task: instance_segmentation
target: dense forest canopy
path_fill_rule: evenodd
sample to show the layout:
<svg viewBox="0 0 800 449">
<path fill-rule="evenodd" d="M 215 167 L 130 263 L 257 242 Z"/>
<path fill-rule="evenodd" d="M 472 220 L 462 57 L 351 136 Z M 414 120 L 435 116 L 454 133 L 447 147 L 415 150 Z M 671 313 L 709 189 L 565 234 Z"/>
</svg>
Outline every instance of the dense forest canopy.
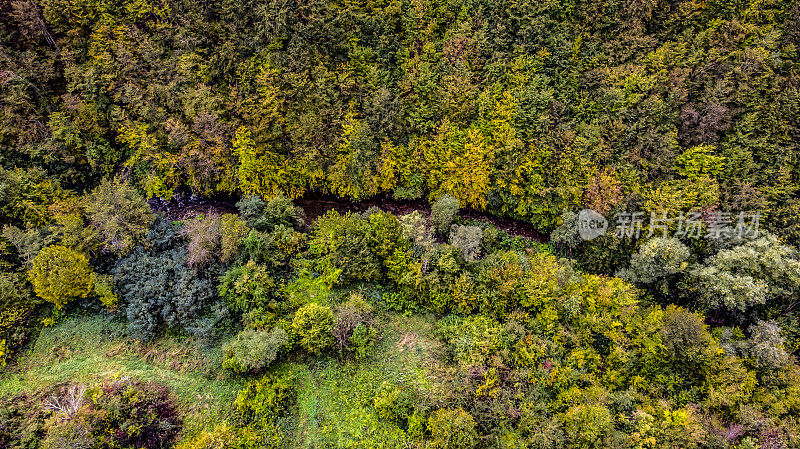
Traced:
<svg viewBox="0 0 800 449">
<path fill-rule="evenodd" d="M 436 197 L 447 192 L 466 205 L 528 220 L 548 231 L 557 225 L 562 211 L 588 203 L 603 212 L 625 205 L 686 210 L 690 208 L 768 209 L 771 229 L 796 241 L 800 232 L 790 218 L 797 213 L 798 168 L 800 7 L 794 1 L 644 1 L 498 1 L 126 2 L 33 0 L 2 3 L 2 135 L 3 186 L 45 177 L 62 188 L 82 192 L 107 177 L 120 173 L 149 195 L 169 197 L 182 185 L 205 195 L 219 192 L 297 197 L 314 190 L 360 200 L 386 191 L 399 198 Z M 3 219 L 22 222 L 30 211 L 6 205 Z"/>
<path fill-rule="evenodd" d="M 315 0 L 215 1 L 0 0 L 0 448 L 196 449 L 405 447 L 439 449 L 672 448 L 769 449 L 800 447 L 800 65 L 800 2 L 787 0 L 718 1 Z M 187 192 L 225 207 L 182 208 Z M 302 210 L 323 195 L 334 206 L 320 215 Z"/>
</svg>

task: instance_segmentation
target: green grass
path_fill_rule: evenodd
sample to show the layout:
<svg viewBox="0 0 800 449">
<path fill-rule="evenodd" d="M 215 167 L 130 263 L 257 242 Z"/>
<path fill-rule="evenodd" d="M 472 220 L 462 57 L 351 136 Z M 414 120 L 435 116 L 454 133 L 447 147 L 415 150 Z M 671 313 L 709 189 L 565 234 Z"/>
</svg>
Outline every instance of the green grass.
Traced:
<svg viewBox="0 0 800 449">
<path fill-rule="evenodd" d="M 312 366 L 301 379 L 298 397 L 298 446 L 303 448 L 330 447 L 354 448 L 359 447 L 408 447 L 406 433 L 396 425 L 379 419 L 373 405 L 373 399 L 383 383 L 389 381 L 418 389 L 424 396 L 435 397 L 443 386 L 440 362 L 443 351 L 440 344 L 433 336 L 433 319 L 419 316 L 409 317 L 390 313 L 381 325 L 382 337 L 373 360 L 358 363 L 328 359 Z"/>
<path fill-rule="evenodd" d="M 13 394 L 24 391 L 33 391 L 66 382 L 94 385 L 126 377 L 146 382 L 151 381 L 170 387 L 177 397 L 186 418 L 185 422 L 188 431 L 226 415 L 227 411 L 243 381 L 216 375 L 212 359 L 200 352 L 193 341 L 166 337 L 153 343 L 144 344 L 125 338 L 124 325 L 102 317 L 80 317 L 69 319 L 51 328 L 44 329 L 33 347 L 19 359 L 18 364 L 0 377 L 0 395 Z"/>
</svg>

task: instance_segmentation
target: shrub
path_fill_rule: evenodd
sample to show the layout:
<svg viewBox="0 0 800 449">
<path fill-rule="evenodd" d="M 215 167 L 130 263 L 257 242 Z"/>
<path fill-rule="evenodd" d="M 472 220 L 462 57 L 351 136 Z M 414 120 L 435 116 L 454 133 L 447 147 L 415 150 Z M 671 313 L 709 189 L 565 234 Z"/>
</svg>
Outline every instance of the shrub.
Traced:
<svg viewBox="0 0 800 449">
<path fill-rule="evenodd" d="M 372 307 L 364 301 L 363 296 L 359 293 L 353 293 L 347 302 L 338 307 L 333 332 L 336 347 L 340 352 L 346 350 L 351 350 L 356 353 L 359 358 L 366 356 L 374 342 L 375 332 L 372 328 Z"/>
<path fill-rule="evenodd" d="M 405 387 L 401 387 L 385 380 L 373 400 L 373 404 L 380 418 L 404 426 L 414 411 L 414 407 L 416 400 L 415 394 L 412 389 Z"/>
<path fill-rule="evenodd" d="M 349 344 L 348 347 L 354 355 L 355 359 L 360 361 L 368 358 L 372 356 L 377 338 L 377 331 L 375 327 L 365 323 L 359 323 L 354 329 L 348 339 Z"/>
<path fill-rule="evenodd" d="M 601 405 L 577 405 L 570 408 L 565 414 L 563 419 L 565 432 L 572 444 L 569 446 L 577 448 L 596 448 L 607 447 L 604 441 L 605 437 L 613 430 L 613 423 L 611 414 L 607 408 Z"/>
<path fill-rule="evenodd" d="M 69 302 L 75 299 L 85 298 L 92 292 L 92 281 L 93 273 L 86 256 L 63 246 L 55 245 L 43 249 L 34 259 L 32 268 L 29 273 L 29 278 L 36 294 L 47 301 L 52 303 L 59 309 Z"/>
<path fill-rule="evenodd" d="M 506 345 L 501 325 L 496 321 L 481 315 L 474 315 L 467 317 L 459 317 L 451 315 L 436 323 L 436 334 L 446 344 L 455 359 L 467 365 L 482 365 L 488 357 Z"/>
<path fill-rule="evenodd" d="M 411 213 L 401 216 L 399 220 L 402 234 L 405 239 L 412 242 L 417 246 L 425 250 L 430 249 L 436 244 L 427 226 L 425 217 L 417 210 Z"/>
<path fill-rule="evenodd" d="M 230 262 L 236 255 L 248 230 L 243 221 L 239 220 L 237 216 L 230 214 L 219 215 L 213 214 L 205 216 L 199 216 L 186 221 L 182 229 L 182 233 L 188 239 L 187 250 L 187 262 L 194 267 L 202 267 L 210 264 L 215 261 Z"/>
<path fill-rule="evenodd" d="M 182 328 L 193 325 L 216 296 L 215 283 L 211 281 L 218 275 L 212 270 L 200 272 L 188 267 L 183 241 L 176 233 L 176 229 L 167 222 L 161 220 L 156 223 L 148 236 L 149 244 L 147 248 L 139 247 L 132 254 L 116 263 L 112 272 L 117 282 L 117 290 L 125 303 L 130 333 L 134 338 L 146 340 L 156 335 L 164 326 Z"/>
<path fill-rule="evenodd" d="M 236 427 L 227 422 L 222 422 L 214 426 L 213 429 L 205 430 L 177 444 L 174 449 L 247 449 L 252 448 L 254 449 L 262 447 L 256 429 Z"/>
<path fill-rule="evenodd" d="M 782 368 L 789 362 L 790 358 L 784 347 L 784 340 L 782 336 L 780 327 L 774 322 L 758 321 L 755 325 L 751 326 L 750 331 L 751 335 L 748 341 L 750 355 L 755 361 L 759 368 L 771 370 L 778 370 Z"/>
<path fill-rule="evenodd" d="M 381 211 L 369 215 L 368 219 L 370 227 L 370 247 L 375 255 L 383 262 L 387 259 L 398 249 L 403 249 L 407 247 L 409 242 L 404 238 L 399 220 L 394 215 Z"/>
<path fill-rule="evenodd" d="M 691 272 L 690 292 L 699 296 L 701 304 L 707 311 L 719 308 L 743 312 L 748 310 L 755 305 L 764 304 L 780 313 L 784 313 L 792 307 L 796 293 L 800 288 L 800 256 L 795 248 L 782 243 L 774 236 L 768 235 L 730 249 L 722 251 L 706 261 L 705 265 L 694 268 Z"/>
<path fill-rule="evenodd" d="M 457 225 L 452 227 L 449 238 L 450 244 L 459 249 L 466 261 L 473 262 L 477 261 L 480 257 L 481 253 L 481 241 L 483 236 L 483 232 L 481 228 L 477 226 L 469 226 Z"/>
<path fill-rule="evenodd" d="M 108 310 L 116 310 L 119 304 L 119 296 L 114 291 L 114 281 L 112 276 L 97 275 L 93 277 L 93 293 Z"/>
<path fill-rule="evenodd" d="M 207 216 L 199 216 L 185 221 L 181 231 L 188 241 L 187 248 L 187 263 L 191 266 L 197 268 L 202 267 L 218 257 L 217 251 L 220 243 L 220 219 L 219 215 L 209 215 Z"/>
<path fill-rule="evenodd" d="M 431 205 L 431 225 L 438 235 L 445 235 L 449 232 L 450 227 L 458 212 L 459 208 L 459 201 L 455 198 L 449 195 L 442 195 Z"/>
<path fill-rule="evenodd" d="M 270 365 L 275 359 L 280 349 L 288 343 L 288 336 L 282 328 L 276 327 L 271 331 L 245 330 L 239 333 L 234 340 L 225 344 L 223 348 L 224 356 L 222 366 L 237 373 L 256 372 Z"/>
<path fill-rule="evenodd" d="M 230 262 L 237 256 L 242 245 L 244 237 L 248 234 L 249 229 L 244 222 L 237 216 L 233 214 L 223 214 L 220 218 L 220 254 L 222 262 Z"/>
<path fill-rule="evenodd" d="M 219 295 L 233 311 L 244 313 L 254 309 L 266 307 L 270 305 L 277 291 L 277 284 L 265 266 L 249 261 L 246 265 L 229 269 L 221 279 L 219 287 Z"/>
<path fill-rule="evenodd" d="M 550 234 L 550 241 L 558 247 L 563 246 L 570 250 L 578 247 L 578 246 L 583 240 L 579 233 L 578 222 L 578 214 L 566 209 L 561 216 L 561 224 L 556 227 Z"/>
<path fill-rule="evenodd" d="M 472 416 L 467 412 L 460 408 L 458 409 L 442 409 L 434 411 L 430 416 L 428 420 L 428 430 L 431 435 L 431 446 L 440 449 L 463 449 L 474 448 L 478 442 L 478 432 L 475 430 L 476 424 Z"/>
<path fill-rule="evenodd" d="M 86 196 L 86 210 L 92 226 L 98 229 L 103 237 L 107 249 L 121 255 L 129 253 L 134 247 L 147 233 L 154 218 L 149 206 L 145 200 L 134 188 L 123 182 L 106 180 Z"/>
<path fill-rule="evenodd" d="M 159 449 L 171 446 L 180 431 L 182 423 L 173 397 L 165 387 L 152 383 L 141 383 L 124 380 L 87 391 L 85 387 L 73 386 L 57 393 L 43 401 L 44 407 L 53 414 L 53 418 L 49 420 L 40 439 L 36 438 L 36 442 L 41 441 L 41 447 L 70 449 L 81 448 L 120 448 Z M 19 447 L 40 447 L 35 445 Z"/>
<path fill-rule="evenodd" d="M 15 274 L 0 272 L 0 366 L 4 366 L 11 355 L 24 344 L 28 336 L 34 329 L 28 325 L 31 317 L 35 311 L 37 304 L 41 301 L 35 299 L 31 294 L 30 289 L 20 281 L 19 277 Z"/>
<path fill-rule="evenodd" d="M 296 313 L 292 322 L 292 331 L 297 336 L 299 344 L 308 351 L 313 353 L 318 354 L 332 346 L 334 342 L 333 336 L 334 316 L 330 308 L 314 303 L 310 303 L 300 308 Z"/>
<path fill-rule="evenodd" d="M 247 226 L 253 229 L 264 232 L 269 232 L 277 226 L 281 225 L 286 227 L 298 229 L 303 226 L 303 212 L 301 208 L 293 204 L 292 200 L 283 196 L 278 196 L 271 198 L 268 202 L 264 202 L 260 197 L 251 195 L 241 199 L 236 205 L 239 210 L 241 218 L 245 221 Z"/>
<path fill-rule="evenodd" d="M 689 290 L 699 298 L 700 305 L 703 310 L 710 311 L 721 309 L 743 312 L 753 306 L 766 303 L 770 292 L 769 285 L 764 281 L 748 275 L 737 275 L 730 272 L 721 270 L 714 266 L 697 266 L 690 271 L 690 277 Z"/>
<path fill-rule="evenodd" d="M 341 270 L 340 282 L 360 281 L 372 281 L 378 279 L 381 273 L 381 262 L 370 247 L 370 237 L 371 229 L 369 221 L 357 215 L 349 213 L 342 215 L 332 209 L 317 220 L 316 225 L 309 243 L 310 253 L 336 269 Z"/>
<path fill-rule="evenodd" d="M 713 340 L 703 321 L 703 317 L 682 308 L 671 305 L 665 309 L 661 331 L 664 345 L 673 369 L 684 373 L 688 379 L 702 375 L 703 368 L 711 359 L 713 355 Z"/>
<path fill-rule="evenodd" d="M 53 243 L 55 239 L 51 236 L 41 229 L 28 229 L 22 230 L 14 226 L 5 225 L 2 229 L 2 236 L 12 244 L 17 251 L 17 254 L 22 263 L 28 266 L 32 264 L 34 259 L 41 249 Z"/>
<path fill-rule="evenodd" d="M 289 367 L 283 367 L 277 371 L 263 376 L 259 379 L 249 381 L 237 394 L 234 404 L 237 411 L 244 421 L 248 423 L 265 423 L 286 415 L 294 405 L 297 397 L 296 385 L 297 381 L 297 374 Z"/>
<path fill-rule="evenodd" d="M 148 449 L 159 449 L 170 446 L 179 432 L 182 424 L 177 409 L 174 398 L 167 388 L 157 384 L 120 381 L 102 388 L 102 394 L 95 397 L 94 406 L 101 412 L 97 414 L 99 420 L 93 424 L 93 433 L 108 445 L 100 447 L 126 447 Z"/>
<path fill-rule="evenodd" d="M 271 232 L 265 233 L 251 230 L 244 241 L 245 251 L 244 250 L 245 260 L 252 260 L 258 263 L 265 264 L 272 270 L 277 270 L 287 266 L 292 258 L 299 254 L 303 249 L 306 243 L 306 234 L 298 232 L 292 228 L 282 225 L 278 225 Z"/>
</svg>

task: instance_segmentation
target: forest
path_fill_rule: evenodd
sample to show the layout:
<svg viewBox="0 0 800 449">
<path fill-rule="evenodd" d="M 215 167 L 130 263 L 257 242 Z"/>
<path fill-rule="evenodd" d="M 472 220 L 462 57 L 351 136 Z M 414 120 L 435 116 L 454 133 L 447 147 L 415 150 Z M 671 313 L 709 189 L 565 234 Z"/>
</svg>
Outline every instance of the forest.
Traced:
<svg viewBox="0 0 800 449">
<path fill-rule="evenodd" d="M 0 449 L 165 449 L 348 448 L 476 449 L 787 449 L 800 447 L 800 4 L 793 0 L 0 0 Z"/>
</svg>

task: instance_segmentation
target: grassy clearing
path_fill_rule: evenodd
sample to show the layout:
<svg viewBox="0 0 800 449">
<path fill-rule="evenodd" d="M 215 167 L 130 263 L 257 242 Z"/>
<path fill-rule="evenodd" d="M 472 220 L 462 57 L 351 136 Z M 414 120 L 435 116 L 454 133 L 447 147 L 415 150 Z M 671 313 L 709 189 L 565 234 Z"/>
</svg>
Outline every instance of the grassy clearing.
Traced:
<svg viewBox="0 0 800 449">
<path fill-rule="evenodd" d="M 434 396 L 442 384 L 440 361 L 443 354 L 441 344 L 433 337 L 433 320 L 421 316 L 409 317 L 391 314 L 381 327 L 384 332 L 373 361 L 358 363 L 328 359 L 312 366 L 302 379 L 298 399 L 298 446 L 303 448 L 332 447 L 352 448 L 359 447 L 381 447 L 392 448 L 409 446 L 407 433 L 396 425 L 380 419 L 373 405 L 374 396 L 386 381 L 418 389 L 423 395 Z"/>
<path fill-rule="evenodd" d="M 0 395 L 36 390 L 65 382 L 95 385 L 111 380 L 127 377 L 143 381 L 152 381 L 168 386 L 174 391 L 185 414 L 187 431 L 200 427 L 202 423 L 224 417 L 243 381 L 214 374 L 214 364 L 211 357 L 200 352 L 193 341 L 166 337 L 153 343 L 143 344 L 126 338 L 124 325 L 102 317 L 80 317 L 69 319 L 51 328 L 44 329 L 32 349 L 20 358 L 18 364 L 0 377 Z"/>
</svg>

